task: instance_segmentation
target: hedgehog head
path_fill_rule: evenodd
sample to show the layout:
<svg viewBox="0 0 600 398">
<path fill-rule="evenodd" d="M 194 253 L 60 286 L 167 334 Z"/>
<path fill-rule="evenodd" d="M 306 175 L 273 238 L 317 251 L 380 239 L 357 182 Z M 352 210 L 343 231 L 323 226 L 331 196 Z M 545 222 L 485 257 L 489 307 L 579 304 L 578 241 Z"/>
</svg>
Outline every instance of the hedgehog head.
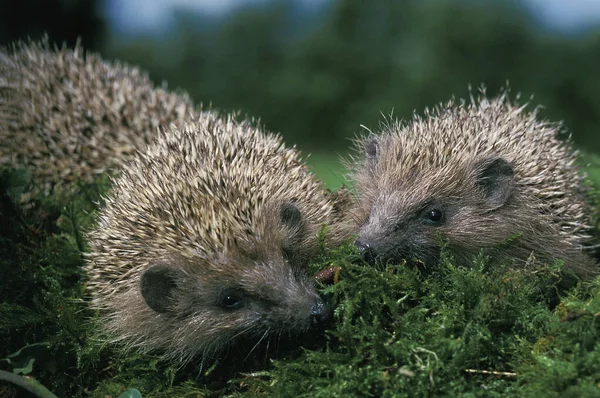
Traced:
<svg viewBox="0 0 600 398">
<path fill-rule="evenodd" d="M 509 201 L 514 192 L 515 182 L 513 166 L 500 155 L 491 155 L 468 159 L 458 159 L 449 170 L 448 165 L 420 169 L 412 167 L 393 175 L 394 181 L 386 181 L 389 177 L 377 173 L 377 169 L 393 167 L 396 160 L 393 148 L 398 145 L 393 134 L 368 139 L 367 145 L 377 145 L 377 155 L 368 160 L 373 174 L 371 181 L 379 185 L 371 198 L 362 202 L 362 219 L 356 244 L 367 258 L 375 257 L 382 261 L 393 261 L 408 260 L 430 266 L 436 263 L 441 247 L 447 242 L 461 253 L 472 252 L 471 248 L 490 246 L 500 243 L 504 238 L 497 233 L 489 234 L 490 225 L 494 224 L 503 207 L 510 206 Z M 379 175 L 385 181 L 376 181 Z M 450 171 L 453 179 L 447 178 Z"/>
<path fill-rule="evenodd" d="M 133 296 L 126 301 L 138 303 L 140 312 L 146 314 L 145 326 L 152 325 L 161 336 L 158 346 L 164 346 L 167 335 L 171 340 L 166 347 L 171 355 L 175 353 L 182 358 L 198 356 L 207 357 L 240 338 L 259 341 L 272 335 L 304 333 L 309 330 L 322 328 L 331 315 L 329 308 L 316 293 L 314 284 L 307 274 L 304 265 L 294 261 L 296 242 L 302 230 L 304 221 L 298 209 L 286 201 L 256 216 L 265 220 L 264 226 L 269 229 L 260 232 L 260 236 L 249 236 L 247 231 L 236 230 L 235 243 L 225 249 L 220 249 L 207 253 L 197 252 L 183 256 L 175 251 L 169 251 L 163 256 L 152 259 L 139 276 L 139 284 L 127 294 Z M 115 319 L 120 329 L 130 321 L 139 322 L 139 311 Z"/>
<path fill-rule="evenodd" d="M 491 100 L 484 99 L 472 104 L 448 104 L 426 112 L 424 117 L 415 116 L 409 123 L 391 122 L 385 124 L 382 132 L 357 140 L 358 155 L 351 164 L 358 199 L 352 215 L 359 225 L 356 244 L 368 260 L 400 262 L 404 260 L 430 267 L 436 265 L 442 246 L 449 248 L 460 261 L 467 262 L 483 249 L 494 249 L 511 240 L 511 245 L 501 254 L 524 264 L 533 252 L 544 260 L 577 256 L 583 242 L 588 239 L 587 208 L 582 193 L 581 179 L 573 165 L 575 155 L 567 143 L 557 140 L 558 126 L 537 120 L 535 112 L 529 113 L 507 101 L 505 95 Z"/>
</svg>

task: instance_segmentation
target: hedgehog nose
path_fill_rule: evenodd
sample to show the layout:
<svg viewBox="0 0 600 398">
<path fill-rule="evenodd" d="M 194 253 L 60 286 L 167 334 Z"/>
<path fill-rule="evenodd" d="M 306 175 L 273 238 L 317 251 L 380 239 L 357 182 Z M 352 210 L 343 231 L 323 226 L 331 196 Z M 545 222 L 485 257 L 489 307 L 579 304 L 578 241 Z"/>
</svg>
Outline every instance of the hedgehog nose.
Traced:
<svg viewBox="0 0 600 398">
<path fill-rule="evenodd" d="M 358 238 L 356 238 L 354 242 L 354 244 L 358 249 L 360 254 L 364 260 L 368 263 L 372 264 L 375 262 L 376 254 L 374 249 L 369 244 L 362 241 Z"/>
<path fill-rule="evenodd" d="M 320 299 L 316 299 L 311 308 L 310 321 L 312 327 L 317 328 L 321 328 L 328 324 L 332 320 L 333 316 L 333 312 L 330 306 L 325 303 L 324 301 Z"/>
</svg>

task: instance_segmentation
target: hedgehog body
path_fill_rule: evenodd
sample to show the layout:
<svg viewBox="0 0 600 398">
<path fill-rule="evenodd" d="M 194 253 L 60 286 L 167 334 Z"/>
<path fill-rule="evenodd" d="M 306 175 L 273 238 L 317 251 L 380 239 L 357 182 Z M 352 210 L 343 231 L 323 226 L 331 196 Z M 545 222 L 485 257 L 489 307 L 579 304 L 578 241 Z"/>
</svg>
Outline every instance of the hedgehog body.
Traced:
<svg viewBox="0 0 600 398">
<path fill-rule="evenodd" d="M 169 92 L 153 85 L 146 74 L 138 69 L 121 64 L 109 64 L 94 54 L 85 54 L 80 45 L 73 49 L 51 49 L 47 39 L 40 43 L 19 43 L 8 51 L 0 52 L 0 151 L 0 167 L 25 167 L 31 170 L 35 188 L 48 193 L 56 186 L 78 179 L 89 181 L 113 167 L 118 167 L 130 157 L 136 148 L 144 148 L 156 134 L 159 126 L 165 126 L 171 123 L 181 124 L 188 114 L 196 111 L 188 95 Z"/>
<path fill-rule="evenodd" d="M 90 250 L 87 269 L 93 306 L 102 312 L 109 332 L 126 346 L 143 350 L 161 350 L 167 358 L 183 362 L 194 357 L 209 357 L 240 338 L 261 339 L 288 333 L 304 332 L 320 326 L 329 316 L 329 309 L 318 296 L 311 278 L 307 274 L 306 264 L 318 250 L 317 234 L 323 225 L 329 225 L 328 242 L 332 244 L 343 240 L 344 234 L 334 220 L 334 204 L 332 198 L 306 169 L 295 149 L 285 147 L 279 136 L 267 134 L 246 122 L 205 114 L 181 128 L 173 127 L 160 135 L 158 141 L 123 168 L 100 214 L 98 226 L 89 234 Z"/>
<path fill-rule="evenodd" d="M 567 267 L 583 278 L 596 273 L 596 264 L 587 251 L 592 245 L 591 209 L 585 194 L 585 186 L 575 164 L 577 155 L 567 140 L 559 140 L 560 125 L 539 120 L 537 110 L 530 112 L 508 99 L 506 92 L 493 99 L 482 98 L 470 102 L 450 103 L 426 112 L 424 117 L 415 116 L 409 123 L 392 122 L 385 125 L 383 132 L 357 140 L 358 155 L 350 165 L 358 197 L 353 216 L 359 223 L 356 245 L 371 260 L 412 262 L 431 267 L 437 263 L 442 245 L 447 247 L 461 265 L 468 265 L 483 249 L 495 254 L 494 258 L 512 266 L 547 263 L 555 259 L 563 259 Z"/>
</svg>

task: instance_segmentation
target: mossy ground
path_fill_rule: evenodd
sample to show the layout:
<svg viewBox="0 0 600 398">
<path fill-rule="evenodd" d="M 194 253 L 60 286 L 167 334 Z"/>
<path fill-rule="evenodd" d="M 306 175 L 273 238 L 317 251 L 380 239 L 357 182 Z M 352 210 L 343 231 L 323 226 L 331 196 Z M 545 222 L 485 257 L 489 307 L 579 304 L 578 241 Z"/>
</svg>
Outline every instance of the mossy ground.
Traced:
<svg viewBox="0 0 600 398">
<path fill-rule="evenodd" d="M 129 389 L 138 389 L 144 397 L 250 396 L 371 397 L 411 396 L 545 396 L 600 396 L 600 278 L 560 292 L 553 287 L 562 264 L 556 263 L 534 272 L 512 271 L 495 267 L 483 252 L 469 269 L 454 266 L 450 253 L 444 256 L 438 268 L 427 275 L 402 265 L 377 269 L 364 265 L 350 245 L 338 248 L 323 248 L 322 256 L 312 266 L 312 273 L 330 267 L 340 267 L 338 283 L 322 286 L 322 293 L 335 307 L 335 320 L 323 337 L 302 348 L 280 350 L 277 341 L 241 362 L 226 358 L 199 369 L 196 363 L 178 370 L 150 355 L 123 354 L 98 338 L 97 316 L 86 307 L 82 254 L 86 249 L 83 231 L 93 225 L 95 211 L 110 183 L 104 178 L 96 184 L 76 184 L 74 192 L 38 198 L 35 206 L 28 210 L 17 204 L 29 177 L 24 170 L 2 173 L 0 188 L 0 370 L 21 372 L 39 381 L 59 397 L 116 397 Z M 0 397 L 22 396 L 17 388 L 0 381 Z"/>
</svg>

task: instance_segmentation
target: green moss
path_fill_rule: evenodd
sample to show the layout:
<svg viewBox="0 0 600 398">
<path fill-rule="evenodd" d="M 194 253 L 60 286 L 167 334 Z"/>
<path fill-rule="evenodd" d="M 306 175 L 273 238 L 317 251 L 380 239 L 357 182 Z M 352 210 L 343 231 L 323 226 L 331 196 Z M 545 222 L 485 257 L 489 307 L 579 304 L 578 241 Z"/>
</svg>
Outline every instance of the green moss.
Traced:
<svg viewBox="0 0 600 398">
<path fill-rule="evenodd" d="M 93 369 L 100 357 L 95 350 L 88 347 L 88 321 L 91 316 L 83 301 L 84 293 L 82 266 L 83 262 L 82 251 L 85 247 L 81 233 L 92 224 L 95 202 L 100 201 L 100 193 L 108 188 L 108 183 L 105 179 L 93 185 L 80 185 L 73 193 L 57 192 L 53 197 L 39 197 L 24 206 L 18 205 L 20 196 L 28 182 L 28 174 L 22 170 L 3 171 L 0 177 L 0 225 L 4 226 L 2 230 L 0 250 L 0 275 L 5 276 L 0 282 L 0 338 L 5 344 L 0 345 L 0 359 L 22 348 L 35 343 L 43 343 L 48 349 L 24 354 L 24 359 L 33 360 L 33 369 L 31 373 L 56 394 L 60 396 L 79 396 L 86 385 L 93 385 L 95 376 Z M 85 351 L 94 352 L 94 356 L 87 356 L 87 361 L 80 361 Z M 6 370 L 13 370 L 9 363 Z"/>
<path fill-rule="evenodd" d="M 97 316 L 86 307 L 82 253 L 85 249 L 84 231 L 93 225 L 95 211 L 109 185 L 107 179 L 95 184 L 79 184 L 74 190 L 37 198 L 29 211 L 17 204 L 29 177 L 23 170 L 1 174 L 0 267 L 0 297 L 0 359 L 1 370 L 23 369 L 59 396 L 115 397 L 129 389 L 138 389 L 144 397 L 222 396 L 366 397 L 417 396 L 600 396 L 600 279 L 580 284 L 556 299 L 555 277 L 561 266 L 560 262 L 534 272 L 493 268 L 483 252 L 469 269 L 454 266 L 450 255 L 445 255 L 439 267 L 426 275 L 402 265 L 377 269 L 363 264 L 351 244 L 336 249 L 323 246 L 322 254 L 311 266 L 311 273 L 329 267 L 341 267 L 339 283 L 321 286 L 322 294 L 335 305 L 334 322 L 318 345 L 279 355 L 274 360 L 247 361 L 248 366 L 232 374 L 226 359 L 200 370 L 195 364 L 179 370 L 150 355 L 121 352 L 99 340 Z"/>
<path fill-rule="evenodd" d="M 484 259 L 480 259 L 473 269 L 456 268 L 444 261 L 437 270 L 425 278 L 416 271 L 402 266 L 378 270 L 346 261 L 343 255 L 335 261 L 344 268 L 342 281 L 327 290 L 337 303 L 335 328 L 328 333 L 327 349 L 323 351 L 307 351 L 298 361 L 276 361 L 269 378 L 254 380 L 270 394 L 285 396 L 327 396 L 456 395 L 489 396 L 518 393 L 520 376 L 499 377 L 486 375 L 482 372 L 517 372 L 521 363 L 535 361 L 530 349 L 550 332 L 555 315 L 549 310 L 541 281 L 553 279 L 554 270 L 548 269 L 547 279 L 538 273 L 485 271 Z"/>
</svg>

